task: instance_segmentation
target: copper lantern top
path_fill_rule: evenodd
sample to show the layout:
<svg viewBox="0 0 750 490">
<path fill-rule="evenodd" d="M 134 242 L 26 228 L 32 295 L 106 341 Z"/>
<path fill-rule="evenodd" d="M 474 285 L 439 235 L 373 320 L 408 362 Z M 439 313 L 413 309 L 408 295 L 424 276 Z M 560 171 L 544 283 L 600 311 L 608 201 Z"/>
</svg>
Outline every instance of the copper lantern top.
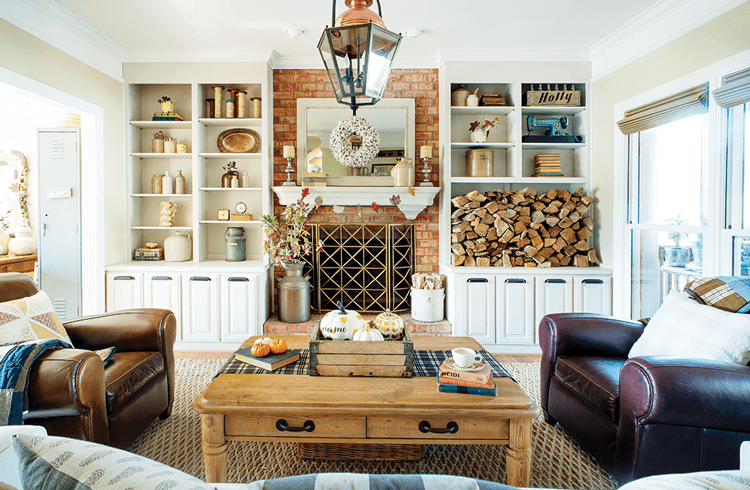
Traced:
<svg viewBox="0 0 750 490">
<path fill-rule="evenodd" d="M 373 0 L 345 0 L 345 4 L 349 9 L 338 16 L 335 21 L 335 26 L 339 27 L 372 23 L 386 29 L 383 19 L 376 13 L 368 9 L 373 4 Z"/>
</svg>

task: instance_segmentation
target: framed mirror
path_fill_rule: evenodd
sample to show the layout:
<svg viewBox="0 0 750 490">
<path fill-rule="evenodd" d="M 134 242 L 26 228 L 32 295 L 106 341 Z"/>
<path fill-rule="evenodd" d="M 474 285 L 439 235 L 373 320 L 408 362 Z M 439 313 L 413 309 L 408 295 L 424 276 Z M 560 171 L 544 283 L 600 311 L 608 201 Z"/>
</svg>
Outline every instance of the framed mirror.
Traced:
<svg viewBox="0 0 750 490">
<path fill-rule="evenodd" d="M 365 106 L 357 108 L 357 116 L 366 120 L 378 131 L 380 138 L 380 150 L 376 157 L 366 166 L 365 175 L 354 175 L 352 169 L 342 165 L 333 158 L 330 149 L 330 134 L 339 121 L 353 117 L 351 109 L 338 103 L 333 99 L 303 99 L 297 99 L 297 184 L 302 186 L 302 172 L 308 172 L 308 164 L 318 165 L 327 174 L 326 183 L 330 186 L 392 186 L 390 167 L 396 164 L 401 156 L 412 159 L 413 165 L 415 156 L 415 99 L 383 99 L 373 106 Z"/>
</svg>

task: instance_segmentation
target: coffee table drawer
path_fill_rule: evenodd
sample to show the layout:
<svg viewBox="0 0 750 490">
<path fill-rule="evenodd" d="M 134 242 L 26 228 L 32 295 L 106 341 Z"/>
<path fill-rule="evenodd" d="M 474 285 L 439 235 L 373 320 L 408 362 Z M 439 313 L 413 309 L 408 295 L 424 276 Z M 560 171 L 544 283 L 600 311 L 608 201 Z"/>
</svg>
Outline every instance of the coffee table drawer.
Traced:
<svg viewBox="0 0 750 490">
<path fill-rule="evenodd" d="M 444 439 L 467 440 L 491 440 L 500 441 L 509 439 L 509 421 L 486 418 L 444 417 L 405 417 L 367 416 L 367 438 L 372 439 Z"/>
<path fill-rule="evenodd" d="M 293 438 L 305 437 L 316 438 L 366 438 L 366 419 L 362 417 L 312 417 L 286 416 L 282 415 L 276 416 L 235 417 L 231 416 L 225 416 L 225 435 L 230 436 L 249 436 L 282 438 L 286 437 Z"/>
</svg>

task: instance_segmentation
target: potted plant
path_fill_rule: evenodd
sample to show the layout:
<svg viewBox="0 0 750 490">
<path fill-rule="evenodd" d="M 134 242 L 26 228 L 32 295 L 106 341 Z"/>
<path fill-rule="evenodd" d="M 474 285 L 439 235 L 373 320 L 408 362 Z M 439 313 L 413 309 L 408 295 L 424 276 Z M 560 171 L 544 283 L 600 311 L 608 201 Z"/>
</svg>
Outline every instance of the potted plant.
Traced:
<svg viewBox="0 0 750 490">
<path fill-rule="evenodd" d="M 484 118 L 482 122 L 478 121 L 471 122 L 469 129 L 471 137 L 471 141 L 474 143 L 484 143 L 489 135 L 489 130 L 497 124 L 498 125 L 502 122 L 496 117 L 491 120 Z"/>
<path fill-rule="evenodd" d="M 674 242 L 674 246 L 664 246 L 665 258 L 665 265 L 672 267 L 684 267 L 689 263 L 691 252 L 690 248 L 680 247 L 680 243 L 681 239 L 689 237 L 687 233 L 675 230 L 668 232 L 667 236 Z M 687 224 L 688 220 L 686 219 L 680 219 L 679 214 L 677 218 L 667 219 L 666 222 L 671 225 L 680 226 Z"/>
<path fill-rule="evenodd" d="M 311 317 L 310 286 L 308 279 L 302 275 L 303 268 L 305 264 L 301 258 L 312 253 L 312 245 L 307 220 L 311 208 L 303 201 L 310 193 L 309 188 L 303 188 L 300 199 L 286 207 L 279 217 L 266 215 L 261 216 L 261 220 L 265 230 L 265 235 L 263 247 L 265 253 L 269 254 L 274 264 L 284 269 L 286 273 L 279 283 L 279 320 L 288 323 L 300 323 L 309 321 Z"/>
</svg>

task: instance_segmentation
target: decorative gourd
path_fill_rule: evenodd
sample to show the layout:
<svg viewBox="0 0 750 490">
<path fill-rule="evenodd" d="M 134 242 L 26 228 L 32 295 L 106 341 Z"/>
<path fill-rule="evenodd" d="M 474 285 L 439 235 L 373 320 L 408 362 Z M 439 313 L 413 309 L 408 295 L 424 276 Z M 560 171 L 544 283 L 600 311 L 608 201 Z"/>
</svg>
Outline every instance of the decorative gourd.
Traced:
<svg viewBox="0 0 750 490">
<path fill-rule="evenodd" d="M 371 327 L 369 322 L 364 322 L 364 326 L 360 329 L 354 331 L 353 336 L 353 341 L 384 341 L 384 338 L 381 332 L 377 329 Z"/>
<path fill-rule="evenodd" d="M 270 346 L 261 342 L 255 342 L 251 348 L 251 354 L 257 357 L 264 357 L 268 355 L 271 351 Z"/>
<path fill-rule="evenodd" d="M 287 351 L 288 346 L 286 342 L 282 339 L 278 339 L 271 342 L 270 347 L 271 353 L 276 354 L 282 354 Z"/>
<path fill-rule="evenodd" d="M 405 327 L 405 321 L 398 315 L 386 310 L 387 311 L 378 315 L 377 316 L 374 321 L 375 327 L 382 333 L 384 337 L 388 338 L 399 339 Z"/>
<path fill-rule="evenodd" d="M 351 340 L 355 330 L 360 329 L 364 326 L 364 320 L 356 311 L 346 310 L 339 300 L 337 304 L 338 309 L 327 313 L 321 320 L 320 329 L 323 336 L 330 339 L 337 340 Z"/>
</svg>

